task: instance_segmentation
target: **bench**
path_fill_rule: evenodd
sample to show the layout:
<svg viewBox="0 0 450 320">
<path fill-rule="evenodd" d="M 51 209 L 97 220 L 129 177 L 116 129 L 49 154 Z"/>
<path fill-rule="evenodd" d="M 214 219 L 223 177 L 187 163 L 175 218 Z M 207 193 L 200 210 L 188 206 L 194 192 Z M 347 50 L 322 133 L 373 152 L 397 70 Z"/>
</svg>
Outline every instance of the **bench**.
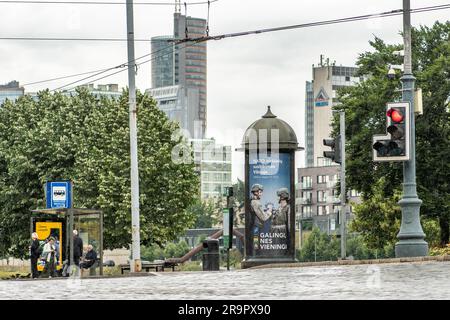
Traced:
<svg viewBox="0 0 450 320">
<path fill-rule="evenodd" d="M 172 271 L 175 271 L 175 267 L 179 265 L 178 264 L 173 262 L 162 261 L 160 262 L 142 262 L 141 264 L 142 270 L 144 270 L 148 273 L 151 269 L 155 269 L 156 272 L 160 271 L 164 271 L 165 268 L 172 268 Z M 126 270 L 130 271 L 130 265 L 128 264 L 121 264 L 119 266 L 121 270 L 121 275 L 122 273 L 123 275 Z"/>
</svg>

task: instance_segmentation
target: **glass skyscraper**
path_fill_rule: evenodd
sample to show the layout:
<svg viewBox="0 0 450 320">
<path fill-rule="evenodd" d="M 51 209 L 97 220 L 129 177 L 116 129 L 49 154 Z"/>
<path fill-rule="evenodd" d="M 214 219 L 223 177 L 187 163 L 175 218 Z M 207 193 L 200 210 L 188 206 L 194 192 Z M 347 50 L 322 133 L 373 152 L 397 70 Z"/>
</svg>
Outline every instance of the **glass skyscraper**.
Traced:
<svg viewBox="0 0 450 320">
<path fill-rule="evenodd" d="M 174 15 L 174 36 L 162 36 L 152 38 L 152 51 L 154 54 L 154 59 L 152 63 L 152 89 L 173 86 L 185 87 L 187 92 L 191 89 L 198 89 L 199 97 L 197 105 L 191 105 L 184 109 L 190 114 L 195 114 L 195 118 L 187 117 L 181 117 L 192 119 L 197 125 L 190 124 L 187 128 L 191 134 L 191 138 L 204 138 L 206 130 L 207 104 L 207 47 L 206 42 L 200 43 L 185 42 L 180 44 L 175 44 L 167 40 L 174 40 L 188 38 L 198 38 L 206 35 L 206 19 L 187 17 L 177 12 Z M 189 128 L 199 127 L 198 130 L 193 131 Z"/>
</svg>

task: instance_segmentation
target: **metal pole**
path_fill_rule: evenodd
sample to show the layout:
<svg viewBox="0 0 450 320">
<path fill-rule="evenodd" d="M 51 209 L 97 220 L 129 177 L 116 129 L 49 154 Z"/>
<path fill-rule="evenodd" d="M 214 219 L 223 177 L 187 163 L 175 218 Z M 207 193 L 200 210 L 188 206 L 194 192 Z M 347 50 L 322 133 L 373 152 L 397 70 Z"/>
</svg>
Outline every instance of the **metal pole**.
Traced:
<svg viewBox="0 0 450 320">
<path fill-rule="evenodd" d="M 315 262 L 317 262 L 316 246 L 316 234 L 314 234 L 314 254 Z"/>
<path fill-rule="evenodd" d="M 227 248 L 227 269 L 229 272 L 230 268 L 230 250 L 231 249 Z"/>
<path fill-rule="evenodd" d="M 299 219 L 299 250 L 301 250 L 302 246 L 302 222 L 300 217 Z"/>
<path fill-rule="evenodd" d="M 403 173 L 404 173 L 403 188 L 403 196 L 399 203 L 402 210 L 402 219 L 400 231 L 397 237 L 400 241 L 395 244 L 395 251 L 396 257 L 405 257 L 424 256 L 428 255 L 428 244 L 424 240 L 425 235 L 422 229 L 420 221 L 420 206 L 422 202 L 417 196 L 416 183 L 415 125 L 414 102 L 414 90 L 415 78 L 412 73 L 411 32 L 410 5 L 410 0 L 403 0 L 403 26 L 404 48 L 405 53 L 404 58 L 404 74 L 401 79 L 402 83 L 402 99 L 406 102 L 410 102 L 410 160 L 404 162 Z"/>
<path fill-rule="evenodd" d="M 340 183 L 341 191 L 340 193 L 341 197 L 340 228 L 341 240 L 341 259 L 346 259 L 346 182 L 345 176 L 346 172 L 345 167 L 345 139 L 346 141 L 345 134 L 345 112 L 340 112 L 340 126 L 341 148 L 341 168 L 340 179 L 341 185 Z"/>
<path fill-rule="evenodd" d="M 134 43 L 133 0 L 126 0 L 127 26 L 127 36 L 128 58 L 129 101 L 129 115 L 130 137 L 131 178 L 131 202 L 132 224 L 132 262 L 130 262 L 130 272 L 141 272 L 140 249 L 140 236 L 139 213 L 139 186 L 138 165 L 137 142 L 137 116 L 136 99 L 135 76 L 135 64 Z"/>
<path fill-rule="evenodd" d="M 72 267 L 74 262 L 74 241 L 73 236 L 74 224 L 74 220 L 73 209 L 71 208 L 68 209 L 69 213 L 69 249 L 70 253 L 69 260 L 69 266 Z"/>
</svg>

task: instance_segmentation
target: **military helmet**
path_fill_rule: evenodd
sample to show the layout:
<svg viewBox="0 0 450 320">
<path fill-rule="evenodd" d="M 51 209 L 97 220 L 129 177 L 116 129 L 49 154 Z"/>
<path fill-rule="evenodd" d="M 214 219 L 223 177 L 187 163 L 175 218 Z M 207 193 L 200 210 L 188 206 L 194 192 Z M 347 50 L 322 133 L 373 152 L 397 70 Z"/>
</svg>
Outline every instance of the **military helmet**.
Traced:
<svg viewBox="0 0 450 320">
<path fill-rule="evenodd" d="M 254 184 L 251 188 L 251 192 L 256 192 L 260 190 L 263 191 L 263 186 L 259 184 Z"/>
<path fill-rule="evenodd" d="M 287 188 L 280 188 L 277 192 L 277 197 L 278 195 L 281 199 L 285 200 L 289 200 L 289 192 Z"/>
</svg>

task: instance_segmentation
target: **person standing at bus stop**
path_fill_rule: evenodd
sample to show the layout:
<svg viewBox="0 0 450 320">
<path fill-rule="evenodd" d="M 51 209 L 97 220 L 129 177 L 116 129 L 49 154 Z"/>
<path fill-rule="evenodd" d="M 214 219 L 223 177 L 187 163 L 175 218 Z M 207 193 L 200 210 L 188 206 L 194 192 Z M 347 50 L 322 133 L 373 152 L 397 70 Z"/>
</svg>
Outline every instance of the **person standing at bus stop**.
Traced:
<svg viewBox="0 0 450 320">
<path fill-rule="evenodd" d="M 38 278 L 39 274 L 38 275 L 37 263 L 40 256 L 40 244 L 38 238 L 37 232 L 33 232 L 31 236 L 32 238 L 32 242 L 30 247 L 31 273 L 32 278 L 34 279 Z"/>
<path fill-rule="evenodd" d="M 83 243 L 82 239 L 78 236 L 78 232 L 77 230 L 73 230 L 73 239 L 74 255 L 73 260 L 74 258 L 74 264 L 79 267 L 80 261 L 81 256 L 82 258 L 83 250 Z"/>
</svg>

